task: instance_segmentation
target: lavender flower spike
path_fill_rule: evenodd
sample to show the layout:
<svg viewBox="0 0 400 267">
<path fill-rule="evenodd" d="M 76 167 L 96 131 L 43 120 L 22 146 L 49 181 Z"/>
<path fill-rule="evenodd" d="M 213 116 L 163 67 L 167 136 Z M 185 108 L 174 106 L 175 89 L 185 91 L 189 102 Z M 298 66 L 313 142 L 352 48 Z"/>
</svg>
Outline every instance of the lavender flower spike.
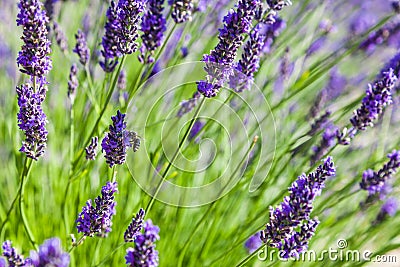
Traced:
<svg viewBox="0 0 400 267">
<path fill-rule="evenodd" d="M 98 196 L 95 200 L 95 206 L 92 205 L 92 201 L 88 200 L 86 204 L 82 209 L 82 211 L 79 215 L 77 221 L 77 228 L 78 232 L 82 233 L 86 236 L 92 237 L 95 235 L 102 237 L 106 237 L 107 233 L 111 232 L 112 221 L 112 216 L 116 214 L 115 206 L 116 206 L 115 198 L 114 194 L 118 191 L 117 186 L 117 182 L 108 182 L 104 187 L 103 185 L 101 192 L 101 196 Z"/>
<path fill-rule="evenodd" d="M 117 6 L 113 0 L 112 0 L 110 6 L 106 12 L 107 20 L 105 27 L 105 33 L 102 39 L 102 44 L 103 48 L 101 52 L 104 58 L 104 61 L 100 62 L 100 65 L 105 72 L 112 72 L 115 68 L 118 63 L 118 59 L 117 58 L 122 56 L 122 55 L 118 48 L 118 40 L 120 28 L 120 22 L 118 18 Z"/>
<path fill-rule="evenodd" d="M 127 242 L 134 242 L 136 238 L 140 233 L 141 230 L 143 226 L 143 220 L 145 215 L 145 211 L 141 208 L 134 218 L 132 220 L 124 234 L 124 241 Z"/>
<path fill-rule="evenodd" d="M 146 220 L 144 227 L 144 233 L 138 235 L 135 241 L 135 248 L 127 248 L 127 253 L 125 257 L 127 266 L 134 267 L 140 267 L 144 266 L 151 267 L 156 267 L 159 265 L 159 261 L 158 252 L 155 248 L 155 242 L 160 238 L 158 234 L 160 229 L 157 226 L 153 225 L 151 220 Z"/>
<path fill-rule="evenodd" d="M 79 56 L 79 60 L 82 65 L 86 66 L 90 56 L 90 49 L 88 48 L 85 34 L 79 29 L 78 28 L 78 32 L 75 35 L 76 41 L 76 45 L 72 52 L 74 52 Z"/>
<path fill-rule="evenodd" d="M 361 189 L 367 190 L 370 196 L 379 196 L 382 191 L 383 191 L 386 181 L 391 178 L 393 174 L 395 174 L 400 166 L 400 151 L 394 150 L 392 153 L 388 154 L 389 162 L 386 163 L 381 169 L 376 172 L 372 170 L 366 170 L 363 174 L 362 180 L 360 184 Z"/>
<path fill-rule="evenodd" d="M 43 9 L 43 3 L 39 0 L 21 0 L 18 5 L 19 9 L 19 12 L 17 16 L 17 25 L 23 27 L 23 35 L 21 38 L 24 42 L 23 46 L 22 46 L 17 58 L 17 65 L 21 68 L 21 72 L 34 77 L 42 77 L 49 72 L 52 66 L 50 58 L 48 55 L 51 53 L 50 42 L 47 37 L 48 33 L 46 26 L 48 22 L 48 18 L 45 11 Z"/>
<path fill-rule="evenodd" d="M 244 245 L 247 250 L 250 254 L 252 253 L 259 248 L 262 244 L 262 242 L 260 238 L 260 232 L 257 232 L 257 233 L 253 235 L 249 238 L 247 240 Z"/>
<path fill-rule="evenodd" d="M 140 14 L 144 11 L 145 5 L 145 0 L 120 0 L 118 4 L 118 18 L 120 22 L 120 30 L 118 34 L 118 47 L 119 51 L 123 54 L 131 54 L 137 50 L 137 45 L 136 41 L 138 37 L 138 25 L 140 21 Z"/>
<path fill-rule="evenodd" d="M 198 87 L 198 91 L 206 97 L 215 97 L 219 91 L 225 78 L 227 70 L 231 67 L 236 57 L 238 51 L 244 40 L 244 34 L 248 34 L 251 29 L 253 19 L 260 1 L 258 0 L 239 0 L 235 10 L 230 10 L 223 20 L 225 26 L 219 30 L 219 37 L 218 35 L 219 42 L 213 50 L 207 55 L 203 55 L 203 61 L 207 63 L 205 69 L 208 73 L 206 81 L 201 81 L 197 82 Z"/>
<path fill-rule="evenodd" d="M 303 174 L 293 183 L 289 189 L 289 196 L 285 197 L 282 203 L 275 208 L 270 207 L 270 220 L 265 229 L 261 233 L 261 239 L 271 247 L 275 247 L 280 249 L 284 257 L 295 257 L 304 252 L 307 247 L 308 241 L 314 232 L 318 220 L 310 218 L 310 214 L 313 208 L 312 204 L 316 196 L 320 195 L 322 189 L 325 181 L 329 177 L 335 175 L 336 171 L 331 157 L 328 157 L 316 170 L 308 175 Z M 300 232 L 295 231 L 297 227 L 300 227 Z"/>
<path fill-rule="evenodd" d="M 25 139 L 22 143 L 20 151 L 25 153 L 30 158 L 36 160 L 44 154 L 47 143 L 47 138 L 48 132 L 45 127 L 47 123 L 47 119 L 42 109 L 41 105 L 44 99 L 44 94 L 40 91 L 45 90 L 43 88 L 36 93 L 34 89 L 30 84 L 25 84 L 17 88 L 18 103 L 20 110 L 17 116 L 19 128 L 25 132 Z"/>
<path fill-rule="evenodd" d="M 264 36 L 259 34 L 260 26 L 256 26 L 250 36 L 250 38 L 247 42 L 244 47 L 244 52 L 241 58 L 235 67 L 235 69 L 239 71 L 238 79 L 236 78 L 230 77 L 230 84 L 236 92 L 241 92 L 247 89 L 250 89 L 254 79 L 253 77 L 255 72 L 258 70 L 259 66 L 260 57 L 264 43 Z M 243 79 L 239 77 L 244 75 Z"/>
<path fill-rule="evenodd" d="M 30 256 L 33 266 L 38 267 L 52 266 L 57 267 L 69 267 L 70 257 L 68 253 L 64 252 L 61 246 L 61 242 L 59 238 L 52 238 L 45 241 L 39 248 L 39 252 L 31 251 Z"/>
<path fill-rule="evenodd" d="M 373 121 L 377 119 L 379 115 L 383 112 L 383 108 L 392 103 L 391 91 L 395 84 L 397 78 L 394 74 L 392 69 L 389 69 L 389 71 L 383 73 L 382 79 L 375 81 L 373 85 L 369 84 L 366 93 L 366 95 L 363 100 L 360 108 L 355 111 L 353 116 L 350 120 L 351 123 L 356 130 L 365 130 L 369 126 L 373 127 Z"/>
<path fill-rule="evenodd" d="M 145 13 L 142 20 L 141 27 L 141 31 L 144 33 L 141 35 L 142 41 L 142 46 L 140 49 L 141 55 L 139 55 L 139 59 L 142 63 L 146 64 L 154 62 L 154 54 L 156 49 L 161 46 L 166 28 L 166 20 L 163 16 L 162 12 L 164 8 L 163 6 L 164 0 L 149 0 L 147 3 L 148 9 Z"/>
<path fill-rule="evenodd" d="M 117 164 L 119 165 L 124 163 L 126 159 L 127 148 L 132 146 L 130 139 L 131 132 L 126 129 L 126 122 L 124 121 L 126 114 L 122 114 L 118 109 L 117 115 L 112 117 L 113 124 L 109 126 L 109 131 L 104 138 L 101 143 L 102 149 L 105 153 L 106 161 L 110 168 Z"/>
<path fill-rule="evenodd" d="M 78 69 L 75 63 L 71 65 L 70 71 L 68 85 L 68 96 L 71 100 L 74 99 L 76 90 L 79 85 L 79 82 L 77 77 Z"/>
<path fill-rule="evenodd" d="M 172 4 L 172 13 L 171 15 L 175 22 L 176 23 L 183 23 L 187 21 L 191 21 L 192 19 L 192 12 L 194 7 L 193 2 L 192 0 L 174 0 Z"/>
<path fill-rule="evenodd" d="M 12 245 L 11 241 L 6 240 L 8 241 L 3 242 L 2 247 L 3 253 L 1 254 L 5 257 L 8 264 L 8 266 L 12 267 L 23 266 L 31 266 L 28 261 L 28 259 L 26 260 L 23 259 L 25 258 L 21 255 L 17 253 L 16 249 L 12 247 Z"/>
<path fill-rule="evenodd" d="M 54 22 L 53 23 L 53 29 L 55 36 L 56 41 L 59 47 L 64 54 L 68 49 L 68 44 L 67 39 L 64 33 L 58 23 Z"/>
<path fill-rule="evenodd" d="M 86 159 L 89 160 L 95 160 L 97 154 L 98 138 L 97 136 L 93 137 L 92 136 L 91 142 L 85 149 L 86 155 Z"/>
<path fill-rule="evenodd" d="M 396 213 L 398 209 L 398 202 L 396 198 L 392 197 L 391 197 L 383 204 L 379 213 L 377 216 L 376 220 L 374 222 L 375 225 L 380 223 L 384 221 L 388 216 L 393 217 Z"/>
<path fill-rule="evenodd" d="M 322 140 L 318 146 L 313 147 L 313 151 L 314 153 L 311 157 L 311 164 L 313 165 L 325 155 L 331 147 L 335 145 L 337 128 L 332 125 L 328 125 L 330 126 L 327 126 L 322 136 Z"/>
</svg>

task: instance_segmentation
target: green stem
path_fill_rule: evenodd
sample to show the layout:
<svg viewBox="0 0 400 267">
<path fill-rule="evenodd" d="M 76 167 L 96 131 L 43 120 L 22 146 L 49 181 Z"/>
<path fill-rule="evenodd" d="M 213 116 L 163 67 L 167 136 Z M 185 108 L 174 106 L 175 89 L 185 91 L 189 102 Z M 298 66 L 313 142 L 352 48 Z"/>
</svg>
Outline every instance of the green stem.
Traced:
<svg viewBox="0 0 400 267">
<path fill-rule="evenodd" d="M 19 192 L 20 192 L 19 201 L 19 205 L 20 213 L 24 228 L 30 242 L 35 249 L 37 249 L 38 248 L 31 230 L 30 229 L 28 221 L 25 213 L 24 200 L 24 191 L 25 187 L 32 164 L 32 159 L 28 158 L 26 158 L 24 166 L 22 178 L 21 180 Z"/>
<path fill-rule="evenodd" d="M 162 175 L 162 177 L 160 181 L 157 186 L 155 193 L 152 195 L 150 200 L 145 210 L 146 211 L 146 215 L 148 214 L 161 188 L 161 187 L 165 181 L 169 171 L 172 166 L 172 165 L 178 156 L 184 143 L 185 143 L 194 124 L 200 112 L 200 111 L 204 104 L 206 99 L 204 97 L 191 120 L 187 129 L 182 139 L 179 144 L 179 145 L 172 158 L 169 162 L 165 170 Z"/>
</svg>

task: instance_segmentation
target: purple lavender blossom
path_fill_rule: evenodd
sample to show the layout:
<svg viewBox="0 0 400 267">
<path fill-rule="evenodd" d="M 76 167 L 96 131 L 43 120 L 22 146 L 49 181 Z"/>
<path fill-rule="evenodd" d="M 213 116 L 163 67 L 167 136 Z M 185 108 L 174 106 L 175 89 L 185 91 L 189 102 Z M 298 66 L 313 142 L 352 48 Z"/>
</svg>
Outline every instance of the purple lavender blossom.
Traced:
<svg viewBox="0 0 400 267">
<path fill-rule="evenodd" d="M 192 19 L 192 13 L 194 8 L 193 1 L 191 0 L 174 0 L 172 4 L 172 13 L 171 15 L 175 22 L 176 23 L 183 23 L 187 21 L 191 21 Z"/>
<path fill-rule="evenodd" d="M 328 157 L 316 170 L 307 176 L 303 174 L 293 183 L 289 189 L 289 196 L 286 196 L 281 204 L 275 208 L 270 207 L 270 220 L 265 229 L 261 233 L 261 237 L 262 241 L 272 247 L 277 247 L 288 257 L 295 256 L 305 251 L 306 247 L 308 241 L 314 233 L 317 221 L 310 218 L 310 214 L 313 208 L 312 204 L 316 196 L 320 195 L 323 188 L 325 180 L 329 177 L 335 175 L 336 171 L 331 157 Z M 299 225 L 301 229 L 296 235 L 296 229 Z M 293 241 L 301 241 L 298 243 Z"/>
<path fill-rule="evenodd" d="M 318 118 L 312 123 L 310 131 L 307 134 L 311 136 L 315 135 L 316 133 L 326 126 L 329 120 L 331 113 L 328 109 L 325 113 Z"/>
<path fill-rule="evenodd" d="M 62 52 L 65 53 L 68 49 L 68 44 L 67 39 L 64 33 L 58 23 L 54 22 L 53 23 L 53 31 L 55 36 L 56 42 Z"/>
<path fill-rule="evenodd" d="M 264 43 L 264 36 L 259 34 L 260 26 L 256 26 L 250 35 L 249 39 L 246 43 L 244 47 L 244 52 L 241 57 L 235 68 L 239 73 L 233 77 L 230 77 L 230 86 L 237 92 L 241 92 L 245 90 L 249 90 L 254 80 L 254 74 L 259 68 L 259 64 L 261 51 Z"/>
<path fill-rule="evenodd" d="M 74 52 L 79 56 L 79 60 L 82 65 L 86 66 L 90 56 L 90 49 L 88 48 L 85 34 L 80 30 L 82 29 L 78 29 L 78 31 L 75 35 L 76 41 L 76 45 L 72 52 Z"/>
<path fill-rule="evenodd" d="M 3 253 L 1 254 L 5 257 L 8 264 L 8 266 L 12 267 L 25 266 L 31 266 L 29 263 L 28 258 L 26 261 L 22 255 L 18 254 L 17 250 L 13 247 L 11 241 L 6 240 L 8 241 L 3 242 L 2 247 Z"/>
<path fill-rule="evenodd" d="M 7 265 L 6 260 L 4 258 L 0 258 L 0 267 L 6 267 Z"/>
<path fill-rule="evenodd" d="M 288 259 L 289 258 L 298 258 L 302 252 L 307 251 L 309 241 L 315 234 L 316 229 L 319 223 L 318 219 L 310 219 L 305 223 L 300 226 L 300 232 L 295 231 L 293 234 L 288 237 L 284 238 L 283 242 L 280 242 L 278 248 L 280 251 L 280 258 Z"/>
<path fill-rule="evenodd" d="M 288 80 L 292 74 L 294 69 L 294 62 L 291 62 L 289 56 L 289 47 L 287 47 L 284 54 L 281 59 L 279 67 L 279 73 L 274 85 L 274 90 L 279 94 L 283 93 L 284 86 L 284 82 Z"/>
<path fill-rule="evenodd" d="M 17 62 L 21 72 L 32 76 L 41 78 L 50 71 L 52 66 L 50 58 L 48 55 L 51 53 L 50 42 L 47 37 L 48 33 L 46 26 L 48 22 L 48 18 L 45 11 L 41 9 L 44 7 L 40 0 L 21 0 L 18 5 L 19 9 L 19 12 L 17 16 L 17 26 L 23 26 L 23 35 L 21 38 L 24 42 L 20 52 L 18 53 Z"/>
<path fill-rule="evenodd" d="M 179 110 L 177 114 L 177 118 L 178 116 L 179 118 L 193 110 L 195 106 L 196 106 L 201 95 L 197 90 L 189 100 L 185 100 L 180 103 L 181 108 Z"/>
<path fill-rule="evenodd" d="M 203 128 L 204 124 L 205 123 L 203 123 L 199 120 L 197 120 L 193 125 L 193 126 L 189 134 L 188 139 L 189 140 L 191 140 L 196 137 L 200 130 Z"/>
<path fill-rule="evenodd" d="M 82 233 L 86 236 L 92 237 L 95 235 L 102 237 L 106 237 L 107 233 L 111 232 L 112 220 L 112 216 L 116 214 L 115 206 L 116 206 L 115 198 L 114 194 L 118 191 L 117 186 L 117 182 L 108 182 L 104 187 L 103 185 L 101 192 L 101 196 L 98 196 L 95 200 L 95 206 L 92 205 L 92 200 L 90 199 L 87 201 L 86 206 L 82 207 L 82 212 L 78 215 L 77 224 L 77 229 L 79 233 Z"/>
<path fill-rule="evenodd" d="M 160 239 L 159 234 L 158 236 L 159 230 L 158 226 L 153 225 L 151 220 L 146 220 L 144 227 L 144 232 L 138 235 L 135 240 L 135 248 L 127 248 L 127 253 L 125 257 L 127 266 L 134 267 L 140 267 L 144 266 L 151 267 L 157 267 L 159 263 L 158 251 L 155 248 L 155 242 Z"/>
<path fill-rule="evenodd" d="M 119 165 L 124 163 L 126 159 L 127 148 L 132 146 L 130 139 L 130 131 L 126 130 L 126 122 L 124 121 L 126 114 L 122 114 L 118 109 L 117 115 L 112 117 L 113 124 L 109 126 L 109 133 L 106 133 L 106 135 L 102 141 L 102 149 L 105 153 L 106 161 L 110 168 L 117 164 Z"/>
<path fill-rule="evenodd" d="M 102 44 L 103 48 L 101 52 L 105 60 L 100 62 L 100 66 L 102 67 L 105 72 L 112 72 L 115 68 L 118 63 L 118 58 L 122 56 L 122 55 L 118 48 L 118 39 L 120 27 L 120 22 L 118 18 L 117 7 L 116 3 L 112 0 L 108 9 L 106 13 L 107 19 L 105 26 L 105 33 L 102 39 Z"/>
<path fill-rule="evenodd" d="M 25 84 L 17 88 L 18 104 L 20 108 L 19 112 L 17 116 L 18 120 L 18 125 L 21 130 L 25 132 L 25 139 L 22 143 L 20 151 L 25 153 L 30 158 L 36 160 L 44 154 L 47 143 L 47 138 L 48 132 L 45 127 L 47 123 L 47 119 L 42 109 L 41 105 L 44 99 L 44 94 L 45 88 L 40 88 L 37 93 L 30 84 Z"/>
<path fill-rule="evenodd" d="M 86 159 L 89 160 L 95 160 L 97 154 L 98 138 L 97 136 L 93 137 L 92 136 L 90 144 L 85 148 L 86 155 Z"/>
<path fill-rule="evenodd" d="M 268 0 L 266 1 L 269 7 L 273 10 L 278 11 L 282 10 L 285 6 L 287 6 L 291 5 L 291 1 L 289 0 Z"/>
<path fill-rule="evenodd" d="M 144 11 L 145 5 L 145 0 L 119 0 L 118 5 L 118 19 L 120 23 L 120 27 L 118 33 L 118 38 L 117 42 L 118 46 L 118 50 L 123 54 L 130 54 L 136 51 L 138 46 L 136 42 L 138 35 L 138 25 L 140 21 L 140 14 Z"/>
<path fill-rule="evenodd" d="M 75 63 L 74 62 L 71 66 L 70 71 L 68 85 L 68 97 L 72 100 L 73 100 L 75 96 L 75 92 L 78 86 L 79 86 L 79 82 L 77 77 L 78 69 Z"/>
<path fill-rule="evenodd" d="M 363 100 L 360 108 L 355 111 L 353 116 L 350 120 L 351 123 L 356 130 L 365 130 L 369 126 L 373 127 L 373 121 L 376 120 L 383 111 L 384 107 L 391 104 L 392 100 L 391 91 L 395 84 L 397 78 L 394 74 L 392 68 L 388 72 L 384 72 L 382 79 L 375 81 L 373 85 L 369 84 L 366 91 L 366 95 Z"/>
<path fill-rule="evenodd" d="M 59 0 L 45 0 L 44 2 L 44 6 L 47 14 L 49 18 L 49 20 L 53 20 L 54 15 L 54 11 L 55 5 Z"/>
<path fill-rule="evenodd" d="M 161 46 L 164 37 L 164 33 L 166 30 L 166 20 L 162 14 L 164 7 L 163 8 L 164 0 L 149 0 L 147 3 L 148 8 L 145 13 L 142 20 L 141 27 L 141 31 L 144 33 L 141 35 L 142 41 L 142 45 L 140 49 L 141 55 L 139 55 L 139 61 L 145 64 L 153 63 L 155 59 L 154 54 L 156 49 Z"/>
<path fill-rule="evenodd" d="M 118 78 L 117 85 L 117 89 L 121 91 L 125 90 L 126 88 L 126 81 L 127 83 L 126 76 L 126 72 L 125 70 L 121 70 L 121 71 Z"/>
<path fill-rule="evenodd" d="M 367 190 L 370 196 L 379 196 L 381 192 L 384 188 L 386 181 L 391 178 L 393 174 L 395 174 L 397 170 L 400 166 L 400 151 L 394 150 L 392 153 L 388 154 L 389 161 L 380 169 L 376 172 L 370 169 L 365 171 L 363 174 L 362 180 L 360 184 L 361 189 Z"/>
<path fill-rule="evenodd" d="M 271 24 L 262 24 L 262 29 L 261 27 L 260 34 L 264 36 L 265 36 L 264 43 L 264 45 L 262 51 L 265 54 L 269 54 L 272 50 L 272 46 L 276 39 L 286 27 L 286 23 L 284 20 L 277 16 L 274 17 L 274 22 Z"/>
<path fill-rule="evenodd" d="M 59 238 L 52 238 L 45 241 L 39 248 L 39 252 L 31 251 L 30 256 L 33 266 L 38 267 L 54 266 L 55 267 L 65 267 L 69 266 L 70 258 L 69 254 L 63 251 L 60 240 Z"/>
<path fill-rule="evenodd" d="M 145 215 L 145 211 L 141 208 L 134 218 L 132 218 L 132 220 L 125 232 L 124 235 L 124 241 L 128 243 L 129 242 L 134 242 L 136 238 L 140 233 L 141 230 L 143 226 L 143 220 Z"/>
<path fill-rule="evenodd" d="M 394 47 L 398 47 L 399 42 L 400 26 L 400 22 L 390 22 L 378 30 L 370 34 L 369 37 L 360 44 L 360 49 L 365 51 L 368 52 L 372 52 L 375 50 L 376 46 L 386 43 L 391 44 L 393 44 Z"/>
<path fill-rule="evenodd" d="M 249 238 L 247 240 L 244 245 L 247 250 L 250 254 L 257 250 L 262 244 L 262 242 L 260 238 L 260 232 L 257 232 Z"/>
<path fill-rule="evenodd" d="M 216 96 L 223 83 L 227 73 L 225 68 L 229 69 L 232 65 L 236 57 L 238 51 L 244 40 L 244 34 L 248 34 L 250 32 L 253 20 L 259 0 L 238 0 L 236 7 L 236 9 L 231 9 L 227 15 L 223 18 L 224 25 L 223 29 L 219 29 L 219 37 L 218 35 L 219 42 L 213 50 L 207 55 L 203 55 L 203 60 L 206 64 L 205 70 L 208 73 L 206 81 L 201 81 L 197 82 L 198 87 L 198 91 L 208 98 Z"/>
</svg>

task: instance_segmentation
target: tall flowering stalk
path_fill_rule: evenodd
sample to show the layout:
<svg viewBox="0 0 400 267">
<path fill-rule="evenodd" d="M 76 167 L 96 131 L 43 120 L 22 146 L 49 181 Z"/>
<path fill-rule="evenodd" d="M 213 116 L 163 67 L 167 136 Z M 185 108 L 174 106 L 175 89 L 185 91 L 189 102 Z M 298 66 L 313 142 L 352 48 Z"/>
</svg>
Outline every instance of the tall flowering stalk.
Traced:
<svg viewBox="0 0 400 267">
<path fill-rule="evenodd" d="M 118 58 L 125 54 L 129 54 L 135 52 L 137 48 L 136 41 L 138 37 L 137 29 L 140 21 L 140 15 L 144 8 L 145 2 L 144 0 L 119 0 L 118 4 L 114 1 L 112 1 L 106 13 L 107 19 L 105 26 L 105 33 L 102 39 L 102 46 L 103 48 L 101 52 L 105 60 L 99 63 L 105 72 L 112 72 L 118 63 Z"/>
<path fill-rule="evenodd" d="M 104 138 L 101 144 L 103 152 L 104 151 L 107 164 L 111 167 L 125 163 L 126 158 L 127 148 L 132 147 L 131 136 L 131 132 L 126 129 L 126 125 L 125 118 L 126 114 L 122 114 L 118 109 L 117 115 L 112 117 L 113 124 L 109 126 L 109 131 Z"/>
<path fill-rule="evenodd" d="M 104 187 L 103 185 L 101 192 L 101 196 L 96 197 L 94 206 L 91 199 L 87 201 L 86 206 L 82 207 L 82 212 L 78 215 L 77 224 L 77 229 L 79 233 L 83 233 L 85 237 L 86 236 L 92 237 L 95 235 L 102 237 L 107 236 L 107 233 L 111 232 L 112 221 L 112 217 L 116 214 L 115 206 L 116 206 L 115 198 L 114 194 L 118 192 L 117 182 L 108 182 Z"/>
<path fill-rule="evenodd" d="M 46 26 L 48 22 L 48 18 L 43 8 L 43 4 L 38 0 L 21 1 L 18 5 L 19 12 L 17 16 L 17 25 L 23 27 L 23 35 L 21 38 L 24 42 L 18 55 L 17 62 L 21 72 L 30 76 L 32 84 L 25 84 L 17 87 L 18 104 L 20 108 L 18 115 L 18 125 L 20 129 L 24 131 L 26 137 L 22 144 L 20 151 L 24 152 L 29 157 L 36 160 L 44 153 L 46 146 L 48 133 L 45 127 L 47 122 L 46 116 L 43 111 L 41 105 L 45 98 L 47 88 L 46 87 L 47 82 L 45 76 L 50 70 L 52 66 L 49 55 L 51 51 L 50 46 L 50 42 L 47 37 L 48 34 Z"/>
<path fill-rule="evenodd" d="M 239 0 L 236 6 L 236 9 L 231 9 L 227 15 L 223 18 L 224 27 L 219 30 L 218 43 L 214 49 L 208 54 L 203 56 L 203 61 L 207 63 L 205 69 L 208 74 L 205 80 L 197 82 L 198 91 L 206 97 L 215 97 L 222 85 L 226 76 L 227 69 L 231 68 L 238 51 L 244 40 L 246 34 L 250 32 L 252 25 L 252 21 L 256 13 L 256 9 L 259 4 L 259 0 Z"/>
<path fill-rule="evenodd" d="M 79 60 L 82 65 L 85 66 L 86 66 L 90 56 L 90 50 L 87 45 L 86 37 L 83 31 L 79 29 L 78 28 L 78 32 L 75 35 L 76 41 L 76 45 L 72 52 L 74 52 L 79 56 Z"/>
<path fill-rule="evenodd" d="M 141 26 L 141 30 L 143 33 L 141 36 L 142 41 L 142 45 L 140 49 L 141 54 L 139 55 L 139 59 L 142 63 L 146 64 L 154 62 L 155 58 L 154 57 L 155 50 L 160 47 L 164 37 L 164 33 L 166 29 L 166 20 L 162 14 L 164 7 L 163 8 L 164 0 L 148 0 L 147 5 L 148 8 L 145 13 L 142 20 Z"/>
<path fill-rule="evenodd" d="M 158 252 L 155 248 L 155 242 L 160 239 L 159 234 L 159 227 L 153 224 L 151 220 L 147 220 L 144 225 L 144 232 L 139 234 L 136 238 L 134 242 L 135 244 L 134 248 L 127 248 L 127 253 L 125 257 L 127 266 L 134 267 L 140 267 L 144 266 L 151 267 L 155 267 L 159 265 L 159 261 Z"/>
<path fill-rule="evenodd" d="M 331 157 L 328 157 L 316 170 L 308 175 L 303 174 L 293 183 L 289 189 L 289 196 L 285 197 L 282 203 L 275 208 L 270 207 L 270 220 L 267 224 L 265 230 L 261 231 L 261 239 L 268 245 L 279 249 L 283 258 L 297 257 L 303 252 L 307 250 L 309 240 L 314 234 L 319 221 L 315 218 L 311 219 L 310 215 L 313 208 L 313 202 L 316 196 L 320 195 L 323 188 L 325 180 L 329 177 L 335 175 L 336 171 Z"/>
<path fill-rule="evenodd" d="M 247 89 L 250 89 L 252 84 L 254 80 L 254 74 L 259 68 L 260 55 L 264 44 L 264 37 L 259 33 L 260 29 L 260 26 L 256 26 L 252 32 L 249 39 L 246 43 L 244 47 L 244 52 L 241 57 L 241 58 L 234 68 L 239 72 L 238 76 L 230 77 L 230 84 L 236 92 L 241 92 Z"/>
</svg>

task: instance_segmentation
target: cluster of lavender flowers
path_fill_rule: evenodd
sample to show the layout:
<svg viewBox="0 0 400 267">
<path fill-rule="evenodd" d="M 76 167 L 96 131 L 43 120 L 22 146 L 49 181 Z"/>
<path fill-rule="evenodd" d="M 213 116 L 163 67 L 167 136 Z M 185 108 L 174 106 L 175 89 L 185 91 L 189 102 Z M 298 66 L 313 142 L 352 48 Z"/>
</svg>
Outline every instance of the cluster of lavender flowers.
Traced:
<svg viewBox="0 0 400 267">
<path fill-rule="evenodd" d="M 171 2 L 168 4 L 172 5 L 172 11 L 171 15 L 175 22 L 176 23 L 183 23 L 187 21 L 191 21 L 192 17 L 192 12 L 194 8 L 194 5 L 192 0 L 172 0 L 168 1 Z"/>
<path fill-rule="evenodd" d="M 86 155 L 86 159 L 89 160 L 95 160 L 97 154 L 98 138 L 96 135 L 94 138 L 93 136 L 90 143 L 85 149 Z"/>
<path fill-rule="evenodd" d="M 400 34 L 400 22 L 390 22 L 378 30 L 370 34 L 369 37 L 360 44 L 360 49 L 365 51 L 368 52 L 373 52 L 376 48 L 377 46 L 382 44 L 387 43 L 390 45 L 392 44 L 393 47 L 398 47 L 399 43 L 400 44 L 399 40 Z"/>
<path fill-rule="evenodd" d="M 137 48 L 136 41 L 138 37 L 138 25 L 140 21 L 140 15 L 146 5 L 144 0 L 119 0 L 118 5 L 112 0 L 106 14 L 107 20 L 105 27 L 105 33 L 102 39 L 102 44 L 103 48 L 101 52 L 105 60 L 100 62 L 100 65 L 105 72 L 112 72 L 118 63 L 118 58 L 125 54 L 129 54 L 135 52 Z"/>
<path fill-rule="evenodd" d="M 78 215 L 77 224 L 77 229 L 79 233 L 83 233 L 85 237 L 86 236 L 92 237 L 96 235 L 100 237 L 106 237 L 109 232 L 111 232 L 112 221 L 112 217 L 116 214 L 115 206 L 116 206 L 115 198 L 114 194 L 118 192 L 117 182 L 107 182 L 106 186 L 102 186 L 101 195 L 96 198 L 93 206 L 91 198 L 86 202 L 86 206 L 82 207 L 82 212 Z"/>
<path fill-rule="evenodd" d="M 29 157 L 36 160 L 44 153 L 47 142 L 47 131 L 45 127 L 48 122 L 41 106 L 45 98 L 47 89 L 46 84 L 47 84 L 45 76 L 50 70 L 52 66 L 49 55 L 51 51 L 50 46 L 50 42 L 47 37 L 48 34 L 46 26 L 48 22 L 48 18 L 43 8 L 43 4 L 38 0 L 28 0 L 22 1 L 18 4 L 19 12 L 17 16 L 17 25 L 23 27 L 23 35 L 21 38 L 24 42 L 18 55 L 17 62 L 21 72 L 30 76 L 31 84 L 28 83 L 17 87 L 18 104 L 20 108 L 18 115 L 18 122 L 19 128 L 25 132 L 25 141 L 23 141 L 20 151 L 24 152 Z"/>
<path fill-rule="evenodd" d="M 110 132 L 106 134 L 102 141 L 101 145 L 103 150 L 105 154 L 106 161 L 110 168 L 117 164 L 117 165 L 121 165 L 125 162 L 126 158 L 127 149 L 133 146 L 132 141 L 132 132 L 126 130 L 126 125 L 125 118 L 126 114 L 122 114 L 118 109 L 117 115 L 112 117 L 113 124 L 108 127 Z"/>
<path fill-rule="evenodd" d="M 268 245 L 279 249 L 282 258 L 298 257 L 303 252 L 307 250 L 309 240 L 314 234 L 316 228 L 319 222 L 316 218 L 311 219 L 310 215 L 313 208 L 313 202 L 316 196 L 320 195 L 324 187 L 324 183 L 327 178 L 335 175 L 336 171 L 331 157 L 328 157 L 316 170 L 307 176 L 304 174 L 298 177 L 296 181 L 290 186 L 289 191 L 290 195 L 285 197 L 283 201 L 278 207 L 274 208 L 270 207 L 270 220 L 265 229 L 261 233 L 261 240 Z"/>
<path fill-rule="evenodd" d="M 1 254 L 7 259 L 0 258 L 0 266 L 26 266 L 26 267 L 30 266 L 39 267 L 48 266 L 61 267 L 65 267 L 69 266 L 70 258 L 69 254 L 63 251 L 61 244 L 60 239 L 56 238 L 50 238 L 52 239 L 45 240 L 43 244 L 39 246 L 39 251 L 31 251 L 29 258 L 24 259 L 23 255 L 20 255 L 17 251 L 12 245 L 11 241 L 5 241 L 2 246 L 3 253 Z"/>
<path fill-rule="evenodd" d="M 85 66 L 86 66 L 90 57 L 90 50 L 87 45 L 86 37 L 84 33 L 84 32 L 79 29 L 75 36 L 76 40 L 76 45 L 73 51 L 74 52 L 79 56 L 79 60 L 82 65 Z"/>
<path fill-rule="evenodd" d="M 134 267 L 139 267 L 143 266 L 154 267 L 158 266 L 159 262 L 158 252 L 155 248 L 155 242 L 160 239 L 159 234 L 159 227 L 153 224 L 151 220 L 147 220 L 144 225 L 144 232 L 137 234 L 134 240 L 134 248 L 131 247 L 127 249 L 125 258 L 127 266 Z"/>
<path fill-rule="evenodd" d="M 215 97 L 223 84 L 228 72 L 229 73 L 238 51 L 244 40 L 246 34 L 250 32 L 252 24 L 259 2 L 258 0 L 239 0 L 234 10 L 230 10 L 223 20 L 225 26 L 219 30 L 219 42 L 213 50 L 208 54 L 203 56 L 203 60 L 206 64 L 205 70 L 208 74 L 205 80 L 197 82 L 198 86 L 198 91 L 206 97 Z"/>
<path fill-rule="evenodd" d="M 140 49 L 141 54 L 138 57 L 141 63 L 147 64 L 155 61 L 154 54 L 157 48 L 160 47 L 164 37 L 164 33 L 166 30 L 166 20 L 162 14 L 164 7 L 163 8 L 164 0 L 149 0 L 147 3 L 148 8 L 145 13 L 141 25 L 141 30 L 143 33 L 141 36 L 142 41 L 142 45 Z"/>
</svg>

